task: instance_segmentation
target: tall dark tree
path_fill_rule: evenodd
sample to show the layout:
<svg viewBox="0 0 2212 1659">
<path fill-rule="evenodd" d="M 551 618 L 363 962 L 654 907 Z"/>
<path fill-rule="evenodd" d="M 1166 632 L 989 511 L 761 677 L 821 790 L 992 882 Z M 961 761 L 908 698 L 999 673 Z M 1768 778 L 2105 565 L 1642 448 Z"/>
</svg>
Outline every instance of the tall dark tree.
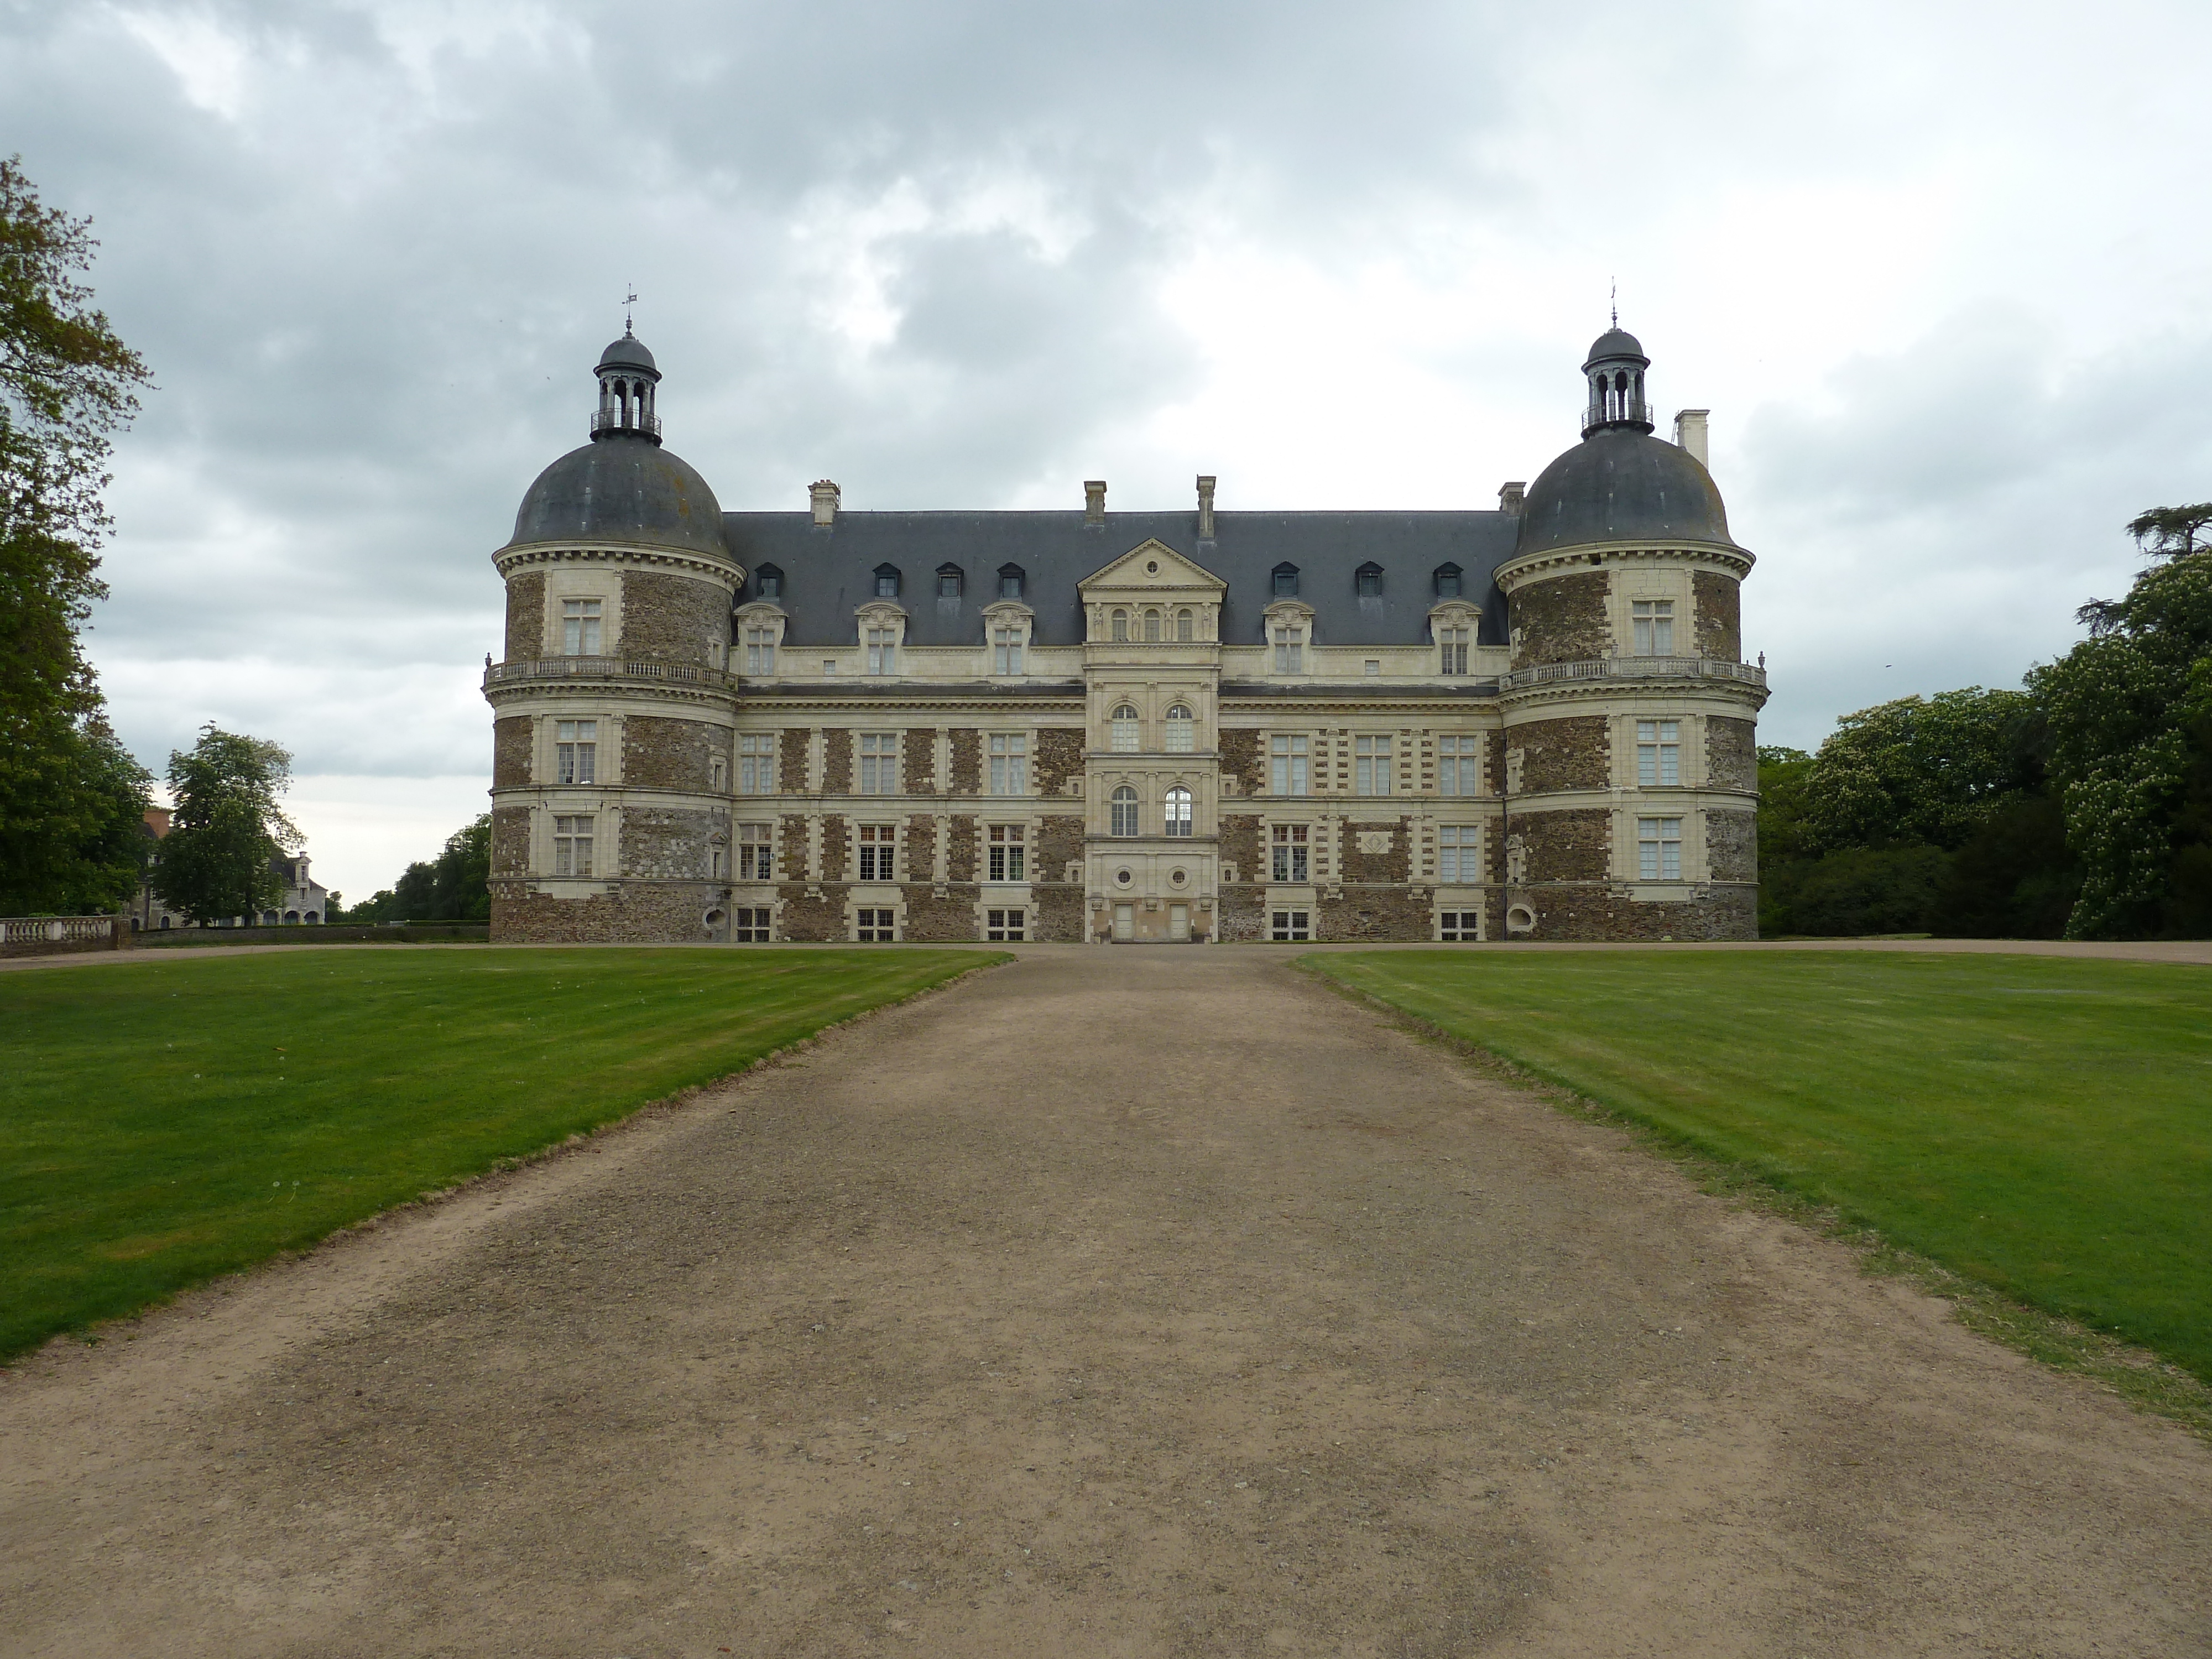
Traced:
<svg viewBox="0 0 2212 1659">
<path fill-rule="evenodd" d="M 276 743 L 223 731 L 210 722 L 191 750 L 172 752 L 167 780 L 175 805 L 172 830 L 159 845 L 151 878 L 154 890 L 169 908 L 201 924 L 255 915 L 274 902 L 283 888 L 272 862 L 304 839 L 281 808 L 281 798 L 290 780 L 290 755 Z"/>
<path fill-rule="evenodd" d="M 5 908 L 104 907 L 117 900 L 114 853 L 126 822 L 143 813 L 143 780 L 104 726 L 95 675 L 82 653 L 77 632 L 106 589 L 98 576 L 98 546 L 109 521 L 101 501 L 111 436 L 137 412 L 135 388 L 148 382 L 145 363 L 118 338 L 78 276 L 90 268 L 89 222 L 42 206 L 15 158 L 0 160 L 0 869 L 4 869 Z"/>
</svg>

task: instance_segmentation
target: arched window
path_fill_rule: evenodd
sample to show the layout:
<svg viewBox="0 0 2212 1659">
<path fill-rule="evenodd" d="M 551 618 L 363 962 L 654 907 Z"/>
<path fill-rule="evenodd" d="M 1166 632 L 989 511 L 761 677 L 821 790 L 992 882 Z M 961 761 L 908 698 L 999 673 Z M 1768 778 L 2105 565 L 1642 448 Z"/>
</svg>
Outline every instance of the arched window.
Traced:
<svg viewBox="0 0 2212 1659">
<path fill-rule="evenodd" d="M 1128 641 L 1128 615 L 1126 611 L 1117 610 L 1112 613 L 1111 639 L 1118 643 Z"/>
<path fill-rule="evenodd" d="M 1356 573 L 1356 593 L 1360 598 L 1380 597 L 1382 592 L 1383 568 L 1372 561 L 1360 565 Z"/>
<path fill-rule="evenodd" d="M 783 574 L 779 568 L 772 564 L 763 564 L 757 568 L 754 574 L 755 592 L 757 598 L 764 599 L 773 599 L 781 598 Z"/>
<path fill-rule="evenodd" d="M 1273 596 L 1279 599 L 1296 597 L 1298 592 L 1298 568 L 1293 564 L 1284 562 L 1274 567 L 1272 574 Z"/>
<path fill-rule="evenodd" d="M 878 566 L 874 572 L 874 591 L 876 598 L 896 599 L 899 596 L 901 574 L 897 567 L 887 563 Z"/>
<path fill-rule="evenodd" d="M 1176 639 L 1178 642 L 1193 642 L 1194 636 L 1194 619 L 1193 611 L 1187 608 L 1177 612 L 1176 623 Z"/>
<path fill-rule="evenodd" d="M 948 563 L 939 566 L 936 572 L 938 599 L 959 599 L 963 592 L 963 573 L 959 567 Z"/>
<path fill-rule="evenodd" d="M 1164 828 L 1166 836 L 1187 837 L 1192 835 L 1192 793 L 1188 789 L 1178 786 L 1169 790 L 1165 797 L 1164 807 L 1165 817 Z"/>
<path fill-rule="evenodd" d="M 1115 707 L 1111 715 L 1111 750 L 1115 752 L 1134 753 L 1139 750 L 1139 714 L 1133 705 L 1123 703 Z"/>
<path fill-rule="evenodd" d="M 1437 567 L 1434 573 L 1434 587 L 1437 597 L 1443 599 L 1455 599 L 1462 595 L 1462 574 L 1460 567 L 1450 562 Z"/>
<path fill-rule="evenodd" d="M 1125 785 L 1115 789 L 1110 798 L 1111 811 L 1110 833 L 1115 836 L 1133 836 L 1139 834 L 1137 794 L 1133 787 Z"/>
<path fill-rule="evenodd" d="M 1188 753 L 1194 751 L 1194 723 L 1192 712 L 1188 705 L 1179 702 L 1171 706 L 1167 713 L 1165 728 L 1166 750 L 1172 753 Z"/>
<path fill-rule="evenodd" d="M 1162 637 L 1161 628 L 1161 614 L 1156 610 L 1148 610 L 1145 614 L 1144 620 L 1145 639 L 1146 642 L 1160 642 Z"/>
<path fill-rule="evenodd" d="M 1024 576 L 1022 568 L 1016 564 L 1009 563 L 1000 566 L 998 571 L 998 596 L 1003 599 L 1018 599 L 1022 598 Z"/>
</svg>

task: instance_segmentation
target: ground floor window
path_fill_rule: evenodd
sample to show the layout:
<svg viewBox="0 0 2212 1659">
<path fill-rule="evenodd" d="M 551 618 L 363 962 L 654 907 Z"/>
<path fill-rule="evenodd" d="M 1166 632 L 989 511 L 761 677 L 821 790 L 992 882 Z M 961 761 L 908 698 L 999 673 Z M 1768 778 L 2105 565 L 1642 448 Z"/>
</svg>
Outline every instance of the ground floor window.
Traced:
<svg viewBox="0 0 2212 1659">
<path fill-rule="evenodd" d="M 591 816 L 559 815 L 555 817 L 554 875 L 560 877 L 587 877 L 592 874 L 594 836 L 594 818 Z"/>
<path fill-rule="evenodd" d="M 1273 912 L 1271 936 L 1275 942 L 1302 942 L 1310 939 L 1310 913 L 1305 910 L 1279 909 Z"/>
<path fill-rule="evenodd" d="M 1025 911 L 1020 908 L 987 909 L 987 939 L 991 942 L 1023 942 L 1025 938 Z"/>
<path fill-rule="evenodd" d="M 748 823 L 738 826 L 739 842 L 738 879 L 744 881 L 769 881 L 774 878 L 772 826 L 766 823 Z"/>
<path fill-rule="evenodd" d="M 856 914 L 856 938 L 858 942 L 896 942 L 895 911 L 890 908 L 860 908 Z"/>
<path fill-rule="evenodd" d="M 864 824 L 859 827 L 858 879 L 863 882 L 890 882 L 895 880 L 896 826 L 891 824 Z"/>
<path fill-rule="evenodd" d="M 1476 883 L 1481 879 L 1479 864 L 1480 830 L 1476 825 L 1439 825 L 1437 878 L 1444 884 Z"/>
<path fill-rule="evenodd" d="M 994 882 L 1020 882 L 1025 879 L 1024 825 L 988 825 L 988 879 Z"/>
<path fill-rule="evenodd" d="M 1439 938 L 1441 942 L 1477 942 L 1481 939 L 1480 912 L 1468 910 L 1443 912 L 1439 914 Z"/>
<path fill-rule="evenodd" d="M 770 943 L 772 937 L 772 909 L 767 907 L 741 908 L 733 909 L 731 937 L 733 942 Z"/>
<path fill-rule="evenodd" d="M 1681 819 L 1678 817 L 1638 818 L 1638 872 L 1640 879 L 1681 879 Z"/>
<path fill-rule="evenodd" d="M 1277 824 L 1271 827 L 1272 879 L 1279 884 L 1305 883 L 1309 878 L 1308 827 L 1302 824 Z"/>
</svg>

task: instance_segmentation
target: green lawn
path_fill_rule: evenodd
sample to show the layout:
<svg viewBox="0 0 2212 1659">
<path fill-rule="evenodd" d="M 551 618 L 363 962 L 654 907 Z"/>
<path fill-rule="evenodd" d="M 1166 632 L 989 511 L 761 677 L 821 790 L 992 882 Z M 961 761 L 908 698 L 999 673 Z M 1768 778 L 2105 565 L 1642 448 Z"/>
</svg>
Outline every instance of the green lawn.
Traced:
<svg viewBox="0 0 2212 1659">
<path fill-rule="evenodd" d="M 1422 951 L 1311 956 L 1310 966 L 1692 1146 L 1877 1229 L 1891 1241 L 2026 1302 L 2145 1345 L 2212 1382 L 2212 969 L 2049 957 L 1855 953 L 1455 953 Z"/>
<path fill-rule="evenodd" d="M 180 1288 L 312 1242 L 375 1212 L 620 1118 L 641 1104 L 723 1075 L 839 1019 L 936 984 L 1000 954 L 970 951 L 701 951 L 538 950 L 410 951 L 367 947 L 268 956 L 63 967 L 0 975 L 0 1336 L 1 1359 L 63 1330 L 131 1312 Z"/>
</svg>

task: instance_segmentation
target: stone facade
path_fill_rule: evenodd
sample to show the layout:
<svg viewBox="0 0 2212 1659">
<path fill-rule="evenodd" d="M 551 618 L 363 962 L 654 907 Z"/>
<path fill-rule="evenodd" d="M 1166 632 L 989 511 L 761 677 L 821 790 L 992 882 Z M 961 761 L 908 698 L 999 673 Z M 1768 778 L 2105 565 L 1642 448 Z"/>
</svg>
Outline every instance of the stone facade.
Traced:
<svg viewBox="0 0 2212 1659">
<path fill-rule="evenodd" d="M 849 795 L 854 788 L 854 734 L 849 729 L 829 728 L 823 732 L 823 754 L 822 793 L 830 795 Z"/>
<path fill-rule="evenodd" d="M 1079 728 L 1043 727 L 1036 733 L 1036 752 L 1032 763 L 1033 786 L 1039 796 L 1054 797 L 1066 794 L 1071 780 L 1079 787 L 1085 768 L 1084 734 Z"/>
<path fill-rule="evenodd" d="M 1235 793 L 1249 796 L 1262 793 L 1266 786 L 1265 758 L 1261 750 L 1261 732 L 1249 730 L 1226 730 L 1218 736 L 1219 763 L 1225 786 L 1233 780 Z"/>
<path fill-rule="evenodd" d="M 495 720 L 493 783 L 495 788 L 525 787 L 532 781 L 532 722 L 527 716 L 509 716 Z"/>
<path fill-rule="evenodd" d="M 1401 818 L 1388 821 L 1367 820 L 1346 821 L 1340 827 L 1340 878 L 1346 883 L 1376 884 L 1404 884 L 1412 878 L 1410 826 Z M 1385 844 L 1378 850 L 1369 850 L 1369 843 L 1379 841 Z"/>
<path fill-rule="evenodd" d="M 777 738 L 777 782 L 779 792 L 785 793 L 805 793 L 809 788 L 810 732 L 806 727 L 784 729 Z"/>
<path fill-rule="evenodd" d="M 711 581 L 683 575 L 631 569 L 622 572 L 621 653 L 627 659 L 703 665 L 719 664 L 718 647 L 726 649 L 729 640 L 729 591 Z"/>
<path fill-rule="evenodd" d="M 908 730 L 902 742 L 902 787 L 909 796 L 926 796 L 936 793 L 936 732 L 927 729 Z"/>
<path fill-rule="evenodd" d="M 1707 781 L 1712 787 L 1753 792 L 1757 790 L 1756 726 L 1753 721 L 1716 715 L 1707 720 Z"/>
<path fill-rule="evenodd" d="M 1611 584 L 1608 572 L 1597 571 L 1547 577 L 1514 594 L 1511 605 L 1515 665 L 1536 665 L 1609 657 L 1615 653 L 1607 607 Z"/>
<path fill-rule="evenodd" d="M 1569 790 L 1603 788 L 1610 782 L 1610 721 L 1601 714 L 1558 717 L 1516 726 L 1507 732 L 1507 743 L 1520 752 L 1518 790 L 1528 794 Z"/>
<path fill-rule="evenodd" d="M 1696 653 L 1700 657 L 1728 661 L 1741 660 L 1740 584 L 1734 579 L 1715 572 L 1696 571 L 1692 574 Z"/>
<path fill-rule="evenodd" d="M 973 795 L 981 791 L 981 746 L 980 732 L 974 728 L 956 728 L 950 732 L 950 788 L 951 793 Z"/>
<path fill-rule="evenodd" d="M 726 761 L 726 741 L 722 729 L 702 721 L 634 714 L 623 722 L 623 782 L 628 787 L 701 791 L 709 788 L 710 757 L 720 755 Z"/>
<path fill-rule="evenodd" d="M 514 574 L 507 583 L 505 643 L 506 660 L 517 661 L 538 658 L 544 651 L 546 623 L 545 576 L 541 570 L 522 570 Z"/>
<path fill-rule="evenodd" d="M 1525 882 L 1531 886 L 1549 883 L 1603 883 L 1609 878 L 1612 814 L 1604 809 L 1574 809 L 1530 813 L 1515 817 L 1516 830 L 1521 837 L 1525 858 Z"/>
<path fill-rule="evenodd" d="M 1717 882 L 1754 883 L 1757 878 L 1757 844 L 1756 814 L 1750 810 L 1710 810 L 1704 817 L 1708 861 L 1712 878 Z"/>
</svg>

